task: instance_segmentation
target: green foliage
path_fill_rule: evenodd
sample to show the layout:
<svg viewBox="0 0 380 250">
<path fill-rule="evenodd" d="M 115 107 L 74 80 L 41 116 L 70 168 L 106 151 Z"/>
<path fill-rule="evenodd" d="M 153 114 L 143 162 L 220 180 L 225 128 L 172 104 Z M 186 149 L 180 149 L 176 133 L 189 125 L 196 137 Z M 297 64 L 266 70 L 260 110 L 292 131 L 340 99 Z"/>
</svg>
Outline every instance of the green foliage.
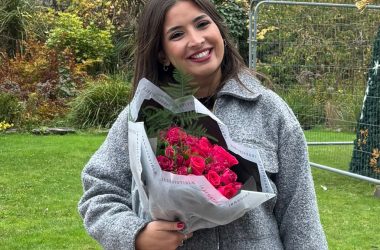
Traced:
<svg viewBox="0 0 380 250">
<path fill-rule="evenodd" d="M 183 112 L 178 114 L 170 112 L 170 111 L 150 106 L 143 108 L 141 116 L 144 121 L 147 134 L 149 138 L 159 138 L 159 132 L 167 129 L 175 125 L 180 127 L 184 129 L 188 133 L 192 135 L 197 137 L 206 136 L 215 141 L 217 140 L 206 134 L 206 129 L 202 125 L 197 122 L 200 118 L 205 116 L 194 112 Z"/>
<path fill-rule="evenodd" d="M 132 71 L 133 66 L 135 42 L 135 35 L 138 24 L 138 17 L 146 0 L 77 0 L 72 0 L 66 11 L 81 17 L 85 26 L 87 26 L 92 23 L 101 30 L 112 28 L 112 39 L 113 49 L 106 59 L 103 70 L 109 72 Z"/>
<path fill-rule="evenodd" d="M 0 83 L 6 82 L 9 79 L 16 83 L 20 86 L 22 92 L 26 92 L 26 96 L 30 92 L 35 92 L 38 83 L 43 83 L 49 81 L 52 83 L 58 80 L 56 56 L 54 52 L 48 48 L 42 43 L 33 39 L 29 39 L 23 42 L 24 54 L 18 54 L 15 58 L 5 57 L 0 69 Z"/>
<path fill-rule="evenodd" d="M 21 52 L 22 48 L 20 41 L 26 39 L 26 31 L 28 23 L 32 20 L 32 16 L 34 9 L 34 4 L 35 4 L 33 0 L 0 0 L 0 49 L 5 49 L 9 57 L 15 57 L 17 53 Z"/>
<path fill-rule="evenodd" d="M 54 28 L 54 24 L 56 17 L 57 17 L 55 12 L 54 9 L 42 7 L 43 6 L 37 6 L 33 12 L 31 13 L 31 17 L 32 18 L 28 19 L 28 24 L 26 28 L 26 32 L 28 36 L 38 40 L 44 43 L 45 43 L 48 37 L 49 31 Z"/>
<path fill-rule="evenodd" d="M 244 39 L 247 32 L 248 20 L 248 5 L 244 1 L 228 0 L 213 0 L 216 5 L 218 12 L 223 16 L 231 34 L 237 43 L 240 39 Z"/>
<path fill-rule="evenodd" d="M 366 12 L 363 16 L 356 9 L 311 7 L 283 5 L 265 5 L 260 6 L 257 38 L 258 42 L 257 53 L 257 71 L 270 77 L 276 89 L 282 89 L 280 93 L 286 100 L 293 99 L 289 101 L 296 114 L 300 119 L 302 125 L 310 124 L 326 126 L 330 128 L 351 131 L 355 128 L 354 122 L 358 116 L 365 88 L 367 66 L 370 59 L 370 47 L 379 25 L 378 11 Z M 288 97 L 293 94 L 294 98 Z"/>
<path fill-rule="evenodd" d="M 71 109 L 69 117 L 73 124 L 81 128 L 100 127 L 108 128 L 112 125 L 123 108 L 128 104 L 131 88 L 131 86 L 121 79 L 103 79 L 105 80 L 93 81 L 88 82 L 86 88 L 81 91 L 71 104 Z"/>
<path fill-rule="evenodd" d="M 177 70 L 176 69 L 173 73 L 173 77 L 176 82 L 177 83 L 168 83 L 168 86 L 164 87 L 161 88 L 174 99 L 182 98 L 182 97 L 194 95 L 195 93 L 198 89 L 191 86 L 190 86 L 189 82 L 190 82 L 192 78 L 188 75 L 181 73 Z"/>
<path fill-rule="evenodd" d="M 278 92 L 284 99 L 291 108 L 296 115 L 298 120 L 303 128 L 304 129 L 310 129 L 314 124 L 318 124 L 318 121 L 315 121 L 316 117 L 316 114 L 320 114 L 323 110 L 323 106 L 317 103 L 317 101 L 312 97 L 316 94 L 306 88 L 300 87 L 295 87 L 287 90 L 283 90 Z"/>
<path fill-rule="evenodd" d="M 59 17 L 56 22 L 55 27 L 50 31 L 48 40 L 47 41 L 47 45 L 60 51 L 64 51 L 65 49 L 69 49 L 75 53 L 78 62 L 90 59 L 102 61 L 107 56 L 111 53 L 113 46 L 111 40 L 111 29 L 102 30 L 98 28 L 93 24 L 91 24 L 85 27 L 80 17 L 74 14 L 68 13 L 59 13 Z"/>
<path fill-rule="evenodd" d="M 0 93 L 0 121 L 4 121 L 8 123 L 13 123 L 17 124 L 19 122 L 20 116 L 21 107 L 19 103 L 19 100 L 13 95 L 6 93 Z"/>
<path fill-rule="evenodd" d="M 175 125 L 180 127 L 188 133 L 198 137 L 205 136 L 217 142 L 217 140 L 211 136 L 207 134 L 207 131 L 203 124 L 201 124 L 199 119 L 206 116 L 202 114 L 199 114 L 194 111 L 174 113 L 166 109 L 160 108 L 153 106 L 145 106 L 141 112 L 141 120 L 143 120 L 148 137 L 153 138 L 159 138 L 159 133 Z M 167 87 L 163 87 L 164 91 L 171 96 L 175 101 L 175 105 L 178 105 L 173 109 L 179 109 L 181 105 L 193 98 L 193 94 L 198 90 L 190 85 L 191 78 L 190 76 L 175 70 L 173 76 L 177 83 L 169 83 Z M 163 142 L 159 142 L 159 144 Z"/>
<path fill-rule="evenodd" d="M 367 43 L 374 40 L 374 27 L 379 24 L 377 13 L 367 13 L 366 19 L 355 9 L 350 11 L 339 8 L 324 8 L 322 13 L 320 7 L 286 6 L 262 5 L 259 14 L 258 31 L 271 28 L 262 38 L 258 36 L 257 65 L 258 71 L 270 76 L 276 84 L 289 87 L 300 82 L 298 78 L 305 72 L 325 77 L 326 73 L 334 76 L 336 82 L 341 83 L 350 78 L 354 82 L 360 79 L 352 79 L 352 69 L 360 70 L 368 61 L 370 57 L 370 51 Z M 360 80 L 364 80 L 361 74 Z"/>
<path fill-rule="evenodd" d="M 327 96 L 326 101 L 323 102 L 324 106 L 324 123 L 326 127 L 334 129 L 342 129 L 349 132 L 355 131 L 356 125 L 354 121 L 358 119 L 362 105 L 363 97 L 360 95 L 351 93 L 345 89 L 339 89 L 337 90 L 331 89 L 331 95 Z M 360 87 L 356 87 L 355 93 L 361 93 L 362 89 Z"/>
<path fill-rule="evenodd" d="M 248 17 L 249 5 L 248 1 L 236 0 L 213 0 L 216 6 L 218 11 L 224 18 L 227 26 L 232 37 L 235 41 L 240 53 L 246 61 L 249 49 L 247 40 L 249 35 L 248 31 L 249 21 Z"/>
</svg>

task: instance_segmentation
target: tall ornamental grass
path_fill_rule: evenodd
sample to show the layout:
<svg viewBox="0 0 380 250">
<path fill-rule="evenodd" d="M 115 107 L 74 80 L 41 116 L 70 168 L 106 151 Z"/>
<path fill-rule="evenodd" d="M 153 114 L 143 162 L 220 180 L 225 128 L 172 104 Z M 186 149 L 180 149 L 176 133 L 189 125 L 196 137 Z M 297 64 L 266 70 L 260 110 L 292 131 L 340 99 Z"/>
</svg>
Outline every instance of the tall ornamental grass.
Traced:
<svg viewBox="0 0 380 250">
<path fill-rule="evenodd" d="M 109 128 L 116 119 L 118 115 L 128 103 L 130 99 L 131 86 L 123 80 L 118 78 L 114 79 L 106 79 L 95 82 L 89 82 L 87 87 L 75 98 L 71 104 L 71 112 L 68 119 L 75 125 L 80 128 L 98 127 L 105 128 Z"/>
</svg>

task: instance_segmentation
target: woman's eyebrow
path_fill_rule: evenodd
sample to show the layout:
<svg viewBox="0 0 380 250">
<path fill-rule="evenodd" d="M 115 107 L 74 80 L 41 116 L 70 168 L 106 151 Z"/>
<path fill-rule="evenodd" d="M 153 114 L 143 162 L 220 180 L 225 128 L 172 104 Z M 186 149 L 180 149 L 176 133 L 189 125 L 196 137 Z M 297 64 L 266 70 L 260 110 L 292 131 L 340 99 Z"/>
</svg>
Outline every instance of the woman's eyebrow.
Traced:
<svg viewBox="0 0 380 250">
<path fill-rule="evenodd" d="M 205 14 L 198 16 L 193 19 L 192 22 L 193 23 L 195 23 L 204 18 L 208 16 Z M 182 26 L 173 26 L 175 27 L 171 27 L 166 33 L 168 34 L 176 30 Z"/>
<path fill-rule="evenodd" d="M 201 15 L 193 19 L 192 22 L 195 23 L 200 20 L 208 16 L 206 14 L 202 14 L 204 15 Z"/>
</svg>

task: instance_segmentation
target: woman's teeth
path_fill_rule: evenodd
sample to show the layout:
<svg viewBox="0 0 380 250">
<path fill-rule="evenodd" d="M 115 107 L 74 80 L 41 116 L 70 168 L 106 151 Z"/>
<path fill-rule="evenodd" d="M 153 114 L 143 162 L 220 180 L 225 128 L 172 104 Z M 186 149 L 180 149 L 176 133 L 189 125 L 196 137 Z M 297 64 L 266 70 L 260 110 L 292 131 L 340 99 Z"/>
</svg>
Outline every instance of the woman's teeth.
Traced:
<svg viewBox="0 0 380 250">
<path fill-rule="evenodd" d="M 209 54 L 209 50 L 202 52 L 198 54 L 192 56 L 192 58 L 198 59 L 206 56 Z"/>
</svg>

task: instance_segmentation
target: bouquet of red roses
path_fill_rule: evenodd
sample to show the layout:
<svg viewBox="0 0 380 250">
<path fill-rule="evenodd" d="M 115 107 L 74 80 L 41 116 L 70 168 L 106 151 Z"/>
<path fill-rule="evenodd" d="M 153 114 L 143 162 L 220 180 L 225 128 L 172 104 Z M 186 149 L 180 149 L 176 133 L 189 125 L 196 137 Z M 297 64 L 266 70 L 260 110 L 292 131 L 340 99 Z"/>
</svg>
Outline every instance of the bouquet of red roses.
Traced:
<svg viewBox="0 0 380 250">
<path fill-rule="evenodd" d="M 181 175 L 202 175 L 223 195 L 230 200 L 242 187 L 242 183 L 237 182 L 237 175 L 230 168 L 238 163 L 238 160 L 231 154 L 222 147 L 216 144 L 214 145 L 210 142 L 208 138 L 204 137 L 199 138 L 186 133 L 181 127 L 174 126 L 165 131 L 161 131 L 160 138 L 160 143 L 162 146 L 157 156 L 158 162 L 162 170 Z"/>
<path fill-rule="evenodd" d="M 237 143 L 230 138 L 227 126 L 195 98 L 191 96 L 175 99 L 171 96 L 146 79 L 141 79 L 133 99 L 129 106 L 128 141 L 129 165 L 133 174 L 132 191 L 132 199 L 140 205 L 132 208 L 140 217 L 150 220 L 182 221 L 186 224 L 185 233 L 204 228 L 209 228 L 229 223 L 239 218 L 250 210 L 275 196 L 267 176 L 258 151 L 254 148 Z M 242 170 L 243 166 L 256 173 L 246 175 Z M 144 108 L 147 101 L 152 108 L 145 113 Z M 218 143 L 213 144 L 205 136 Z"/>
</svg>

